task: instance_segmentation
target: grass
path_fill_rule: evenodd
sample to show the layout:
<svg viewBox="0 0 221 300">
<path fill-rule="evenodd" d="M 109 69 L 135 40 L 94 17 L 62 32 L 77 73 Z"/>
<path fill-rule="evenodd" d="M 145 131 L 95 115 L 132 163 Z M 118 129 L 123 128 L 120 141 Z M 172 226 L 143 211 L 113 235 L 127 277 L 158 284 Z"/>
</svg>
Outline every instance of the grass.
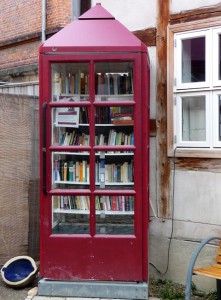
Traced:
<svg viewBox="0 0 221 300">
<path fill-rule="evenodd" d="M 150 279 L 149 282 L 149 296 L 152 297 L 156 297 L 161 299 L 165 299 L 169 300 L 176 299 L 178 300 L 185 299 L 185 286 L 173 282 L 168 280 L 164 280 L 158 279 L 159 280 Z M 191 300 L 217 300 L 216 290 L 209 293 L 205 293 L 201 291 L 196 288 L 195 284 L 192 283 L 192 293 Z"/>
</svg>

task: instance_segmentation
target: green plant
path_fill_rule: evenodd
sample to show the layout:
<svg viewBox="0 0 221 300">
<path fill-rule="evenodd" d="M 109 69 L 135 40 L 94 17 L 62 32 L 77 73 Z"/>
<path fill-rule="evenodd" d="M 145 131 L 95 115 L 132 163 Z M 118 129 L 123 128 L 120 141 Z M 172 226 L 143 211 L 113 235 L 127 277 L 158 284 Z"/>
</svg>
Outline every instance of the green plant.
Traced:
<svg viewBox="0 0 221 300">
<path fill-rule="evenodd" d="M 150 279 L 149 282 L 149 296 L 152 297 L 157 297 L 161 299 L 170 300 L 181 300 L 185 299 L 185 286 L 177 283 L 175 283 L 169 280 L 156 279 Z M 192 281 L 191 290 L 192 293 L 191 300 L 217 300 L 217 295 L 216 291 L 211 291 L 213 292 L 206 293 L 198 289 L 197 288 L 196 286 Z"/>
<path fill-rule="evenodd" d="M 162 287 L 161 294 L 160 292 L 160 297 L 163 299 L 184 299 L 185 297 L 185 295 L 182 287 L 173 286 L 175 285 L 170 281 L 165 281 Z"/>
</svg>

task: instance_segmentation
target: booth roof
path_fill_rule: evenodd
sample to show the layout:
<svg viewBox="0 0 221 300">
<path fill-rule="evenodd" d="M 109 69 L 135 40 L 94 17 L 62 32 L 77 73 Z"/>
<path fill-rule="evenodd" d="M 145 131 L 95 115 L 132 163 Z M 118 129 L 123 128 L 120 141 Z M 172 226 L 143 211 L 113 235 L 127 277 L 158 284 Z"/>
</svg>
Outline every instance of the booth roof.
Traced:
<svg viewBox="0 0 221 300">
<path fill-rule="evenodd" d="M 96 51 L 141 51 L 141 49 L 145 49 L 144 45 L 138 38 L 119 22 L 106 10 L 99 4 L 97 4 L 77 19 L 71 23 L 43 43 L 40 49 L 40 53 L 51 52 L 64 52 L 83 51 L 87 52 Z"/>
</svg>

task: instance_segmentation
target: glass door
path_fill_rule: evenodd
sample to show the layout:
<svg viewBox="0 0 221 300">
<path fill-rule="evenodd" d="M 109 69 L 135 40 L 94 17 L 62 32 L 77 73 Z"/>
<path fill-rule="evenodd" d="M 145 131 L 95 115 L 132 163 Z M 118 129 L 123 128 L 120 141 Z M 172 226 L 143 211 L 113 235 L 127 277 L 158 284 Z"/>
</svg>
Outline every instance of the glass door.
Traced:
<svg viewBox="0 0 221 300">
<path fill-rule="evenodd" d="M 142 182 L 138 176 L 142 170 L 141 156 L 142 152 L 142 130 L 139 115 L 141 111 L 140 89 L 134 87 L 139 78 L 134 74 L 138 64 L 136 59 L 124 60 L 94 61 L 90 59 L 83 61 L 74 61 L 67 59 L 61 62 L 47 59 L 49 71 L 47 75 L 50 82 L 50 88 L 47 92 L 50 99 L 47 103 L 45 113 L 47 117 L 46 142 L 46 164 L 47 174 L 45 178 L 47 186 L 43 202 L 43 223 L 45 227 L 43 243 L 43 273 L 46 278 L 60 280 L 80 279 L 95 280 L 119 280 L 138 281 L 142 279 Z"/>
<path fill-rule="evenodd" d="M 134 235 L 134 203 L 135 199 L 134 182 L 134 104 L 133 77 L 133 62 L 120 62 L 116 63 L 110 62 L 97 62 L 95 65 L 95 147 L 95 180 L 96 184 L 95 197 L 96 221 L 96 234 L 100 235 L 104 234 L 109 235 Z"/>
</svg>

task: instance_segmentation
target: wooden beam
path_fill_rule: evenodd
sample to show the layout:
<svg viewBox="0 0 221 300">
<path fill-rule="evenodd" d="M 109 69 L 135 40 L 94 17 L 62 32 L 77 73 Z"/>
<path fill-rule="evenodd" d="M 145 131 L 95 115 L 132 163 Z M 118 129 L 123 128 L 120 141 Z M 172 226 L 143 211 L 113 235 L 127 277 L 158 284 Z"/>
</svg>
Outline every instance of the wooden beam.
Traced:
<svg viewBox="0 0 221 300">
<path fill-rule="evenodd" d="M 158 201 L 160 209 L 159 213 L 161 217 L 168 217 L 170 214 L 170 201 L 169 203 L 170 187 L 169 181 L 170 175 L 170 164 L 169 160 L 167 156 L 167 27 L 169 22 L 170 12 L 170 0 L 158 0 L 157 34 L 156 43 L 157 64 L 156 69 L 156 89 L 157 93 L 156 98 L 156 125 L 157 135 L 156 139 L 157 151 L 157 177 L 158 197 Z"/>
<path fill-rule="evenodd" d="M 170 19 L 170 24 L 174 24 L 186 22 L 195 21 L 209 18 L 220 17 L 221 15 L 221 4 L 218 4 L 218 5 L 195 9 L 193 10 L 183 11 L 179 13 L 177 13 L 171 14 Z"/>
<path fill-rule="evenodd" d="M 152 137 L 156 137 L 156 120 L 154 119 L 150 119 L 150 136 Z"/>
<path fill-rule="evenodd" d="M 176 154 L 175 165 L 175 169 L 178 170 L 185 170 L 185 171 L 189 170 L 193 171 L 212 172 L 220 172 L 221 166 L 221 162 L 219 158 L 207 158 L 203 157 L 201 158 L 191 157 L 185 158 L 187 157 L 177 157 L 177 155 Z M 173 163 L 174 165 L 174 160 L 171 160 L 171 168 L 174 168 Z"/>
<path fill-rule="evenodd" d="M 136 31 L 133 32 L 137 38 L 138 38 L 147 46 L 156 46 L 156 28 L 149 28 L 145 29 Z"/>
</svg>

